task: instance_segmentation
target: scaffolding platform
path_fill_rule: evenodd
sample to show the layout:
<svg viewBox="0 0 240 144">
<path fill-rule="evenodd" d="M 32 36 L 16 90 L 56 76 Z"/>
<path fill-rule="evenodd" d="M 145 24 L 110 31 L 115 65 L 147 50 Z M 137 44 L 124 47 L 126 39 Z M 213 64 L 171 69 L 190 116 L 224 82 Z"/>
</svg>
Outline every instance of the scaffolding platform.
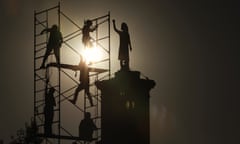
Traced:
<svg viewBox="0 0 240 144">
<path fill-rule="evenodd" d="M 73 136 L 59 135 L 52 134 L 52 135 L 37 134 L 38 137 L 47 138 L 59 139 L 60 137 L 60 139 L 69 140 L 85 141 L 87 141 L 87 140 L 80 138 L 82 137 Z M 97 138 L 92 138 L 92 141 L 97 140 Z"/>
</svg>

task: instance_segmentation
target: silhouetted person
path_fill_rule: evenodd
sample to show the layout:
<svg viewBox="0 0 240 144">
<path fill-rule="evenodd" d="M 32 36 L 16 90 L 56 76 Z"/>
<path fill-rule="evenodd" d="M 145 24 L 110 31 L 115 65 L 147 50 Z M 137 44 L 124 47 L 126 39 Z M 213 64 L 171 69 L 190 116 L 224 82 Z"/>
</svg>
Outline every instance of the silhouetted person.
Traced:
<svg viewBox="0 0 240 144">
<path fill-rule="evenodd" d="M 81 59 L 79 65 L 80 71 L 80 75 L 79 79 L 80 83 L 76 89 L 74 94 L 74 98 L 71 100 L 69 101 L 72 102 L 74 104 L 76 104 L 77 98 L 80 91 L 84 89 L 86 94 L 87 94 L 89 101 L 92 107 L 93 105 L 93 103 L 91 95 L 89 91 L 89 69 L 86 63 L 86 60 L 85 62 L 81 56 Z"/>
<path fill-rule="evenodd" d="M 129 48 L 131 52 L 132 48 L 129 34 L 128 29 L 128 27 L 126 23 L 122 23 L 121 26 L 121 31 L 116 28 L 115 20 L 113 20 L 113 26 L 115 31 L 119 34 L 120 38 L 119 54 L 118 58 L 120 61 L 120 65 L 122 70 L 123 69 L 129 70 Z"/>
<path fill-rule="evenodd" d="M 91 114 L 88 112 L 86 112 L 83 120 L 81 120 L 79 127 L 79 136 L 82 140 L 91 141 L 92 141 L 93 137 L 92 139 L 93 131 L 96 130 L 97 130 L 97 128 L 92 119 L 91 118 Z"/>
<path fill-rule="evenodd" d="M 52 124 L 54 116 L 54 106 L 56 106 L 56 104 L 54 96 L 55 89 L 52 86 L 47 93 L 45 95 L 45 105 L 44 109 L 45 123 L 44 125 L 45 135 L 52 135 Z"/>
<path fill-rule="evenodd" d="M 57 25 L 53 25 L 51 28 L 47 28 L 43 30 L 42 30 L 40 34 L 43 34 L 45 32 L 50 32 L 49 40 L 48 41 L 46 51 L 40 68 L 44 68 L 45 66 L 45 62 L 53 49 L 55 57 L 56 59 L 56 61 L 59 65 L 60 61 L 60 48 L 63 41 L 62 35 Z"/>
<path fill-rule="evenodd" d="M 94 31 L 95 29 L 96 31 L 97 25 L 96 26 L 92 28 L 92 21 L 90 20 L 88 20 L 84 22 L 84 27 L 83 25 L 82 32 L 83 36 L 82 37 L 82 41 L 85 47 L 86 48 L 90 48 L 92 47 L 91 38 L 89 33 Z"/>
</svg>

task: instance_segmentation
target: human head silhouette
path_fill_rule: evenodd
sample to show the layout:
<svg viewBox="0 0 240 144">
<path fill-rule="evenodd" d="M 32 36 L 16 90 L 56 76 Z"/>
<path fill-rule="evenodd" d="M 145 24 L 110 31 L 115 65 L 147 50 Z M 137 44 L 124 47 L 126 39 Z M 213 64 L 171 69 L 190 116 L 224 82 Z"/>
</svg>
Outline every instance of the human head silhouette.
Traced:
<svg viewBox="0 0 240 144">
<path fill-rule="evenodd" d="M 126 23 L 124 21 L 121 25 L 121 30 L 124 31 L 128 32 L 128 27 Z"/>
<path fill-rule="evenodd" d="M 85 20 L 85 25 L 87 26 L 91 26 L 92 25 L 92 21 L 91 20 L 87 20 L 86 22 Z"/>
<path fill-rule="evenodd" d="M 55 91 L 54 87 L 52 87 L 49 89 L 49 93 L 54 93 Z"/>
<path fill-rule="evenodd" d="M 90 112 L 86 112 L 85 114 L 85 118 L 88 119 L 92 118 L 91 117 L 91 113 Z"/>
<path fill-rule="evenodd" d="M 58 26 L 55 24 L 53 25 L 52 26 L 52 30 L 57 31 L 58 30 Z"/>
</svg>

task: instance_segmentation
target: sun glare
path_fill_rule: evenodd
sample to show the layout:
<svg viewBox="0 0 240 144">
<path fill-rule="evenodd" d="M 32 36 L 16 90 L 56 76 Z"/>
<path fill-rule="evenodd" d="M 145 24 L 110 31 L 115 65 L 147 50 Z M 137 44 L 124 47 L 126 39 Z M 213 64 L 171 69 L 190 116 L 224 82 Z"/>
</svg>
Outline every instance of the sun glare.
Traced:
<svg viewBox="0 0 240 144">
<path fill-rule="evenodd" d="M 96 62 L 100 61 L 102 59 L 103 55 L 101 52 L 100 48 L 96 47 L 98 46 L 94 46 L 91 48 L 87 48 L 83 51 L 82 55 L 83 53 L 83 56 L 87 63 Z"/>
</svg>

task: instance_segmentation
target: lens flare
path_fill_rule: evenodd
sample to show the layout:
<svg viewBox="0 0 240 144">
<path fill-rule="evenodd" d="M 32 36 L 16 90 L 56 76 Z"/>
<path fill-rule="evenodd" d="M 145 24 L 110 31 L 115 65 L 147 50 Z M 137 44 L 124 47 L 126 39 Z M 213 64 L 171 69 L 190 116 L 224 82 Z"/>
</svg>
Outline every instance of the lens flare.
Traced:
<svg viewBox="0 0 240 144">
<path fill-rule="evenodd" d="M 91 48 L 87 48 L 83 51 L 82 55 L 83 53 L 83 56 L 87 63 L 92 63 L 100 61 L 102 59 L 103 55 L 101 52 L 100 47 L 99 49 L 96 45 Z"/>
</svg>

